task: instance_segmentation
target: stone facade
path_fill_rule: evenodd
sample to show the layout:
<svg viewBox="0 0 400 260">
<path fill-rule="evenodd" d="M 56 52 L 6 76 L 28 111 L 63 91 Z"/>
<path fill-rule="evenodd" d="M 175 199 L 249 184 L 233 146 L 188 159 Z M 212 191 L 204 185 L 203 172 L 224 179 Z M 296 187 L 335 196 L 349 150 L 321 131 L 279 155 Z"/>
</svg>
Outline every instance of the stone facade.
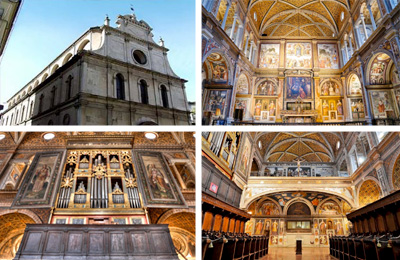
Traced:
<svg viewBox="0 0 400 260">
<path fill-rule="evenodd" d="M 50 64 L 36 77 L 8 101 L 8 108 L 3 112 L 1 124 L 6 125 L 137 125 L 146 124 L 169 125 L 190 125 L 190 115 L 185 90 L 185 80 L 180 78 L 172 71 L 167 58 L 168 49 L 164 47 L 163 40 L 158 45 L 152 38 L 152 29 L 146 22 L 137 20 L 133 14 L 118 17 L 117 28 L 110 27 L 108 16 L 103 26 L 91 28 L 86 32 Z"/>
</svg>

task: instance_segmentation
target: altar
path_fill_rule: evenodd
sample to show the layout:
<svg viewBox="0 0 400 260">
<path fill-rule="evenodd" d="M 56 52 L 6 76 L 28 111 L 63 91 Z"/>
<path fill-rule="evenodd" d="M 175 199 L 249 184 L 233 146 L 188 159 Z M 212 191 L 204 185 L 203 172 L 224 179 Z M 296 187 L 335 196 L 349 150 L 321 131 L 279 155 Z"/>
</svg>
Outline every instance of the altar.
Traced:
<svg viewBox="0 0 400 260">
<path fill-rule="evenodd" d="M 305 110 L 301 111 L 293 110 L 282 110 L 281 112 L 282 122 L 287 123 L 315 123 L 318 116 L 318 111 L 316 110 Z"/>
</svg>

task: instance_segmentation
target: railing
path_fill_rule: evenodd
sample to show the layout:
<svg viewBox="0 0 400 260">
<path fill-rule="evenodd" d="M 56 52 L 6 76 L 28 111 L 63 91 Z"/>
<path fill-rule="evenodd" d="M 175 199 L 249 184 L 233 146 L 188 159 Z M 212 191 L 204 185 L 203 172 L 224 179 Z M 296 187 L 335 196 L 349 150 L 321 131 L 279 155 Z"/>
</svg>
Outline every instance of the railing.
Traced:
<svg viewBox="0 0 400 260">
<path fill-rule="evenodd" d="M 230 123 L 233 125 L 260 125 L 279 126 L 298 125 L 319 125 L 328 126 L 347 125 L 367 125 L 367 122 L 365 121 L 361 121 L 343 122 L 339 122 L 331 123 L 333 122 L 327 123 L 320 122 L 308 123 L 282 123 L 284 122 L 276 123 L 261 122 L 247 121 L 234 121 Z M 399 123 L 400 125 L 400 120 Z"/>
</svg>

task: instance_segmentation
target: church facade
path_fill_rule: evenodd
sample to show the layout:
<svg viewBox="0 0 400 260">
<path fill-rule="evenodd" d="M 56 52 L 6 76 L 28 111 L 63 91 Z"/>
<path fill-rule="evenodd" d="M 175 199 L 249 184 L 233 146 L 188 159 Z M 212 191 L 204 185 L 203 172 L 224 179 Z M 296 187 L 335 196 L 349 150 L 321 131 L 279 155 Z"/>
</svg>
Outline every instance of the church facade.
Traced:
<svg viewBox="0 0 400 260">
<path fill-rule="evenodd" d="M 350 124 L 354 125 L 375 124 L 386 125 L 399 123 L 400 96 L 398 71 L 399 65 L 399 30 L 397 1 L 385 0 L 313 2 L 309 1 L 206 0 L 202 2 L 202 87 L 203 91 L 202 104 L 203 124 Z"/>
<path fill-rule="evenodd" d="M 113 257 L 113 259 L 142 259 L 147 256 L 156 259 L 194 259 L 195 255 L 195 140 L 192 132 L 54 132 L 2 132 L 0 136 L 0 238 L 0 259 L 31 259 L 39 256 L 43 259 L 55 258 L 60 259 L 79 257 L 86 259 L 92 257 Z"/>
<path fill-rule="evenodd" d="M 145 21 L 137 19 L 134 14 L 117 17 L 117 28 L 110 26 L 110 18 L 106 18 L 103 26 L 92 27 L 82 35 L 41 72 L 12 97 L 8 101 L 7 109 L 2 113 L 1 125 L 147 125 L 190 125 L 190 114 L 185 89 L 185 80 L 177 76 L 170 67 L 167 56 L 168 51 L 161 38 L 158 44 L 153 40 L 152 29 Z"/>
<path fill-rule="evenodd" d="M 236 241 L 257 241 L 261 238 L 268 239 L 269 250 L 274 250 L 270 257 L 282 256 L 276 248 L 289 248 L 288 259 L 294 259 L 294 251 L 297 241 L 301 239 L 303 248 L 313 248 L 313 254 L 328 254 L 328 250 L 315 251 L 315 248 L 329 248 L 329 238 L 336 236 L 344 237 L 356 233 L 378 238 L 390 232 L 394 234 L 398 231 L 397 209 L 367 213 L 370 219 L 360 224 L 355 232 L 355 222 L 348 219 L 348 213 L 363 209 L 370 203 L 373 208 L 383 198 L 398 193 L 400 176 L 399 132 L 320 132 L 202 132 L 202 165 L 203 169 L 202 200 L 202 211 L 203 255 L 217 259 L 222 259 L 243 245 Z M 244 256 L 253 252 L 239 252 Z M 234 259 L 240 256 L 235 253 Z"/>
</svg>

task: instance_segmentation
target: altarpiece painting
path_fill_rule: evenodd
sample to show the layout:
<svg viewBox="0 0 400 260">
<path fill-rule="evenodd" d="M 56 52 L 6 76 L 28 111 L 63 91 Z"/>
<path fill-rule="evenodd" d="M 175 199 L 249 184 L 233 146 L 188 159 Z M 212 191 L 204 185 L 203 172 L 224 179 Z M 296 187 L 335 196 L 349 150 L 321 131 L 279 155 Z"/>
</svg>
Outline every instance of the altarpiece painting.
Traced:
<svg viewBox="0 0 400 260">
<path fill-rule="evenodd" d="M 21 187 L 17 196 L 13 203 L 13 207 L 18 207 L 20 206 L 27 207 L 31 206 L 36 208 L 41 207 L 51 207 L 55 196 L 54 196 L 53 192 L 59 181 L 57 177 L 60 167 L 64 152 L 60 151 L 61 152 L 45 152 L 36 154 L 28 171 L 24 182 Z"/>
<path fill-rule="evenodd" d="M 141 151 L 134 151 L 134 157 L 136 160 L 136 166 L 138 183 L 143 195 L 143 201 L 146 206 L 156 208 L 170 207 L 172 206 L 182 208 L 187 208 L 187 205 L 177 185 L 165 159 L 161 152 Z"/>
</svg>

